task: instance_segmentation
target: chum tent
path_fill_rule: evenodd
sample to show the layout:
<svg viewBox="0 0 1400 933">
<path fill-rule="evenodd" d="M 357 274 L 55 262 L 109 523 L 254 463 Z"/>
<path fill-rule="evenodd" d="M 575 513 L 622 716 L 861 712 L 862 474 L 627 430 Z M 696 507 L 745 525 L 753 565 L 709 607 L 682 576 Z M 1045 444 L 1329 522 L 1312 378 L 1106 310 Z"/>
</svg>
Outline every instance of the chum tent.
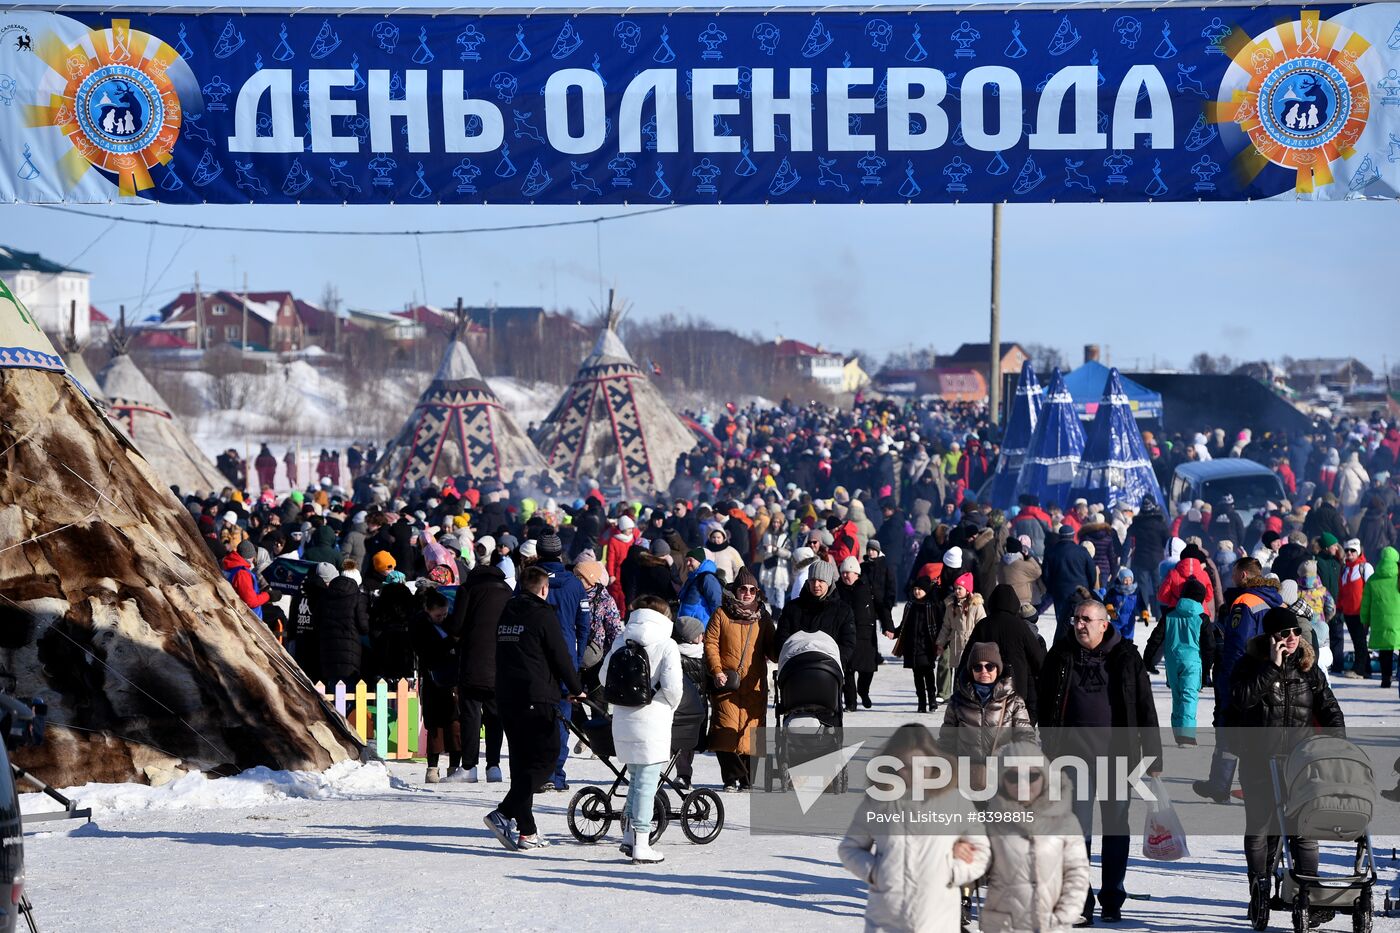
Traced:
<svg viewBox="0 0 1400 933">
<path fill-rule="evenodd" d="M 1110 368 L 1095 360 L 1090 360 L 1064 376 L 1064 383 L 1073 399 L 1076 412 L 1080 419 L 1089 421 L 1094 418 L 1100 401 L 1104 398 L 1109 378 Z M 1163 412 L 1162 395 L 1120 374 L 1121 383 L 1128 407 L 1135 419 L 1161 421 Z"/>
<path fill-rule="evenodd" d="M 1026 453 L 1015 490 L 1016 497 L 1033 494 L 1044 508 L 1055 504 L 1064 509 L 1083 453 L 1085 440 L 1082 427 L 1074 411 L 1073 399 L 1066 388 L 1060 371 L 1056 367 L 1046 389 L 1040 416 Z"/>
<path fill-rule="evenodd" d="M 98 377 L 102 394 L 106 397 L 109 417 L 132 441 L 166 484 L 177 486 L 182 493 L 217 493 L 229 483 L 178 422 L 170 407 L 127 353 L 119 352 L 111 358 Z"/>
<path fill-rule="evenodd" d="M 1116 368 L 1111 368 L 1105 391 L 1088 432 L 1083 454 L 1070 495 L 1071 499 L 1083 497 L 1091 504 L 1100 503 L 1108 510 L 1122 502 L 1138 509 L 1145 498 L 1153 498 L 1164 511 L 1166 506 L 1141 434 L 1123 389 L 1123 380 Z"/>
<path fill-rule="evenodd" d="M 674 477 L 678 456 L 695 448 L 699 439 L 666 402 L 654 384 L 637 365 L 616 331 L 625 310 L 612 299 L 607 318 L 593 350 L 583 361 L 574 380 L 533 436 L 552 468 L 569 480 L 591 475 L 601 486 L 621 489 L 626 497 L 640 497 L 668 487 Z"/>
<path fill-rule="evenodd" d="M 4 605 L 5 663 L 15 696 L 44 696 L 49 706 L 44 744 L 14 751 L 15 763 L 59 788 L 94 782 L 160 783 L 194 771 L 226 773 L 258 766 L 281 770 L 320 770 L 360 756 L 359 741 L 224 578 L 188 511 L 137 449 L 78 386 L 44 333 L 7 289 L 0 288 L 0 446 L 7 453 L 0 477 L 0 521 L 6 543 L 0 550 L 0 605 Z"/>
<path fill-rule="evenodd" d="M 425 390 L 399 432 L 386 448 L 374 473 L 396 494 L 416 488 L 422 482 L 432 483 L 443 477 L 465 475 L 475 480 L 512 481 L 519 472 L 532 476 L 547 472 L 547 464 L 482 376 L 466 345 L 455 334 L 432 381 Z"/>
<path fill-rule="evenodd" d="M 1031 361 L 1024 360 L 1010 409 L 990 492 L 990 504 L 995 508 L 1005 510 L 1015 504 L 1016 487 L 1029 444 L 1039 419 L 1043 401 L 1043 394 Z"/>
</svg>

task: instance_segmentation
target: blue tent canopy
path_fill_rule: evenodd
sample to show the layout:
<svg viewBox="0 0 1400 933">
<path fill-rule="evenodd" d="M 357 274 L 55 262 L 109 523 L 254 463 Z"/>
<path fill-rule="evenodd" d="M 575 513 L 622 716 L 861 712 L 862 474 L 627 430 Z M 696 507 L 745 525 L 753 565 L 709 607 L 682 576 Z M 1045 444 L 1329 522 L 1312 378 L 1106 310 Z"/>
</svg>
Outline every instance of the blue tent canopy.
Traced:
<svg viewBox="0 0 1400 933">
<path fill-rule="evenodd" d="M 1023 365 L 1011 405 L 990 492 L 990 504 L 995 508 L 1005 510 L 1015 503 L 1015 489 L 1026 452 L 1039 419 L 1043 400 L 1042 391 L 1031 362 L 1028 358 Z"/>
<path fill-rule="evenodd" d="M 1151 497 L 1165 510 L 1165 503 L 1124 387 L 1124 380 L 1115 368 L 1109 370 L 1107 385 L 1091 426 L 1070 497 L 1086 499 L 1090 504 L 1099 503 L 1110 509 L 1122 502 L 1137 509 L 1145 498 Z"/>
<path fill-rule="evenodd" d="M 1064 383 L 1073 398 L 1076 413 L 1082 420 L 1090 420 L 1094 418 L 1100 401 L 1104 398 L 1111 368 L 1091 359 L 1064 377 Z M 1134 418 L 1161 421 L 1163 408 L 1161 395 L 1132 380 L 1120 375 L 1121 384 Z"/>
<path fill-rule="evenodd" d="M 1065 506 L 1084 450 L 1085 440 L 1082 427 L 1075 413 L 1073 400 L 1057 367 L 1052 373 L 1039 419 L 1032 437 L 1015 489 L 1016 497 L 1026 494 L 1036 495 L 1042 506 Z"/>
</svg>

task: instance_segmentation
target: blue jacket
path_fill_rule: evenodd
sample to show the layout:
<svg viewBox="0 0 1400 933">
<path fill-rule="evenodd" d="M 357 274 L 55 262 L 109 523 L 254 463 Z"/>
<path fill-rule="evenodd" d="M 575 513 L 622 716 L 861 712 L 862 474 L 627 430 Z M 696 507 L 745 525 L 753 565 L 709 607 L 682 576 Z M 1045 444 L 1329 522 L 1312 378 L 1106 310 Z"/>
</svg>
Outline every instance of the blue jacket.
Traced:
<svg viewBox="0 0 1400 933">
<path fill-rule="evenodd" d="M 1044 574 L 1050 594 L 1057 604 L 1070 600 L 1077 586 L 1093 589 L 1096 569 L 1093 559 L 1083 546 L 1061 535 L 1058 540 L 1048 545 L 1045 552 Z"/>
<path fill-rule="evenodd" d="M 590 635 L 591 623 L 591 606 L 588 600 L 582 582 L 559 562 L 540 562 L 539 566 L 549 574 L 549 592 L 547 601 L 558 613 L 560 625 L 576 669 L 580 666 L 583 654 Z"/>
<path fill-rule="evenodd" d="M 1224 615 L 1222 620 L 1223 642 L 1216 680 L 1217 690 L 1217 704 L 1229 705 L 1231 687 L 1230 680 L 1235 666 L 1243 658 L 1250 640 L 1262 634 L 1262 619 L 1269 609 L 1282 604 L 1282 599 L 1277 588 L 1270 583 L 1251 586 L 1235 599 Z"/>
<path fill-rule="evenodd" d="M 1125 640 L 1132 641 L 1135 633 L 1136 618 L 1142 604 L 1140 594 L 1136 586 L 1131 593 L 1124 593 L 1115 586 L 1109 588 L 1106 599 L 1107 605 L 1113 608 L 1117 614 L 1114 625 Z"/>
<path fill-rule="evenodd" d="M 1202 625 L 1212 624 L 1205 614 L 1201 602 L 1183 597 L 1164 619 L 1164 657 L 1185 669 L 1201 669 L 1200 647 Z"/>
<path fill-rule="evenodd" d="M 720 607 L 723 596 L 723 588 L 717 575 L 717 568 L 713 561 L 707 559 L 687 578 L 681 589 L 679 596 L 679 617 L 691 616 L 708 625 L 711 615 Z"/>
</svg>

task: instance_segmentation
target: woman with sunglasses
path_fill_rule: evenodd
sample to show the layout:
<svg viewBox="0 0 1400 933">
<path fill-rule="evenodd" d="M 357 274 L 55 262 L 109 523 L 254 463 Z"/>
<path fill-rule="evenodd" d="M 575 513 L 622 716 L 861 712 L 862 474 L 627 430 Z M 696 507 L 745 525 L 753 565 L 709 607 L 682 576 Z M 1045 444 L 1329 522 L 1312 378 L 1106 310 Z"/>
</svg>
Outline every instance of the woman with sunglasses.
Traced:
<svg viewBox="0 0 1400 933">
<path fill-rule="evenodd" d="M 981 765 L 1002 746 L 1017 741 L 1035 742 L 1036 734 L 1023 699 L 1016 693 L 1010 671 L 1006 669 L 997 644 L 992 642 L 972 643 L 967 649 L 965 667 L 958 673 L 956 686 L 948 703 L 939 739 L 940 746 L 951 753 L 967 757 L 973 765 Z"/>
<path fill-rule="evenodd" d="M 747 790 L 751 782 L 749 758 L 753 751 L 756 731 L 766 719 L 768 661 L 776 661 L 778 648 L 773 620 L 765 603 L 757 579 L 746 567 L 739 571 L 733 587 L 724 592 L 722 604 L 711 617 L 705 632 L 704 647 L 705 662 L 713 683 L 710 692 L 713 705 L 708 748 L 716 753 L 726 792 Z"/>
<path fill-rule="evenodd" d="M 1245 655 L 1231 673 L 1231 708 L 1238 726 L 1239 770 L 1246 811 L 1244 846 L 1250 886 L 1249 914 L 1252 919 L 1269 897 L 1270 870 L 1280 846 L 1269 759 L 1286 754 L 1300 740 L 1313 733 L 1317 726 L 1344 734 L 1344 716 L 1301 629 L 1299 617 L 1284 606 L 1271 608 L 1262 618 L 1263 634 L 1249 641 Z M 1288 840 L 1297 873 L 1315 875 L 1318 867 L 1318 842 L 1291 835 Z M 1312 923 L 1324 922 L 1330 916 L 1314 909 Z"/>
<path fill-rule="evenodd" d="M 1073 789 L 1067 776 L 1061 775 L 1062 786 L 1059 795 L 1049 794 L 1049 768 L 1041 749 L 1034 742 L 1018 741 L 1005 746 L 999 754 L 1002 759 L 1023 759 L 1023 766 L 1001 768 L 997 793 L 987 802 L 988 838 L 992 855 L 980 917 L 982 933 L 1006 933 L 1029 930 L 1051 931 L 1070 929 L 1079 921 L 1090 883 L 1090 863 L 1080 828 L 1072 810 Z"/>
</svg>

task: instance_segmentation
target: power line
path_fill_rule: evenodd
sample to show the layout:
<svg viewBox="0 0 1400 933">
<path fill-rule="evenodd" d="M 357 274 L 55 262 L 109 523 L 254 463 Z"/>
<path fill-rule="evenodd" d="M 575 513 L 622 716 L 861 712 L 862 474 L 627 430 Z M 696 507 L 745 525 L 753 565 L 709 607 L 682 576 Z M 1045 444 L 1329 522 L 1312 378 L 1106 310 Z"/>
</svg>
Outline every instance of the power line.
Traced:
<svg viewBox="0 0 1400 933">
<path fill-rule="evenodd" d="M 32 204 L 36 208 L 92 219 L 133 224 L 211 232 L 329 236 L 367 236 L 372 237 L 395 236 L 425 236 L 487 234 L 568 227 L 632 219 L 681 208 L 688 205 L 665 205 L 618 215 L 600 216 L 583 219 L 497 226 L 435 230 L 362 230 L 289 229 L 224 225 L 204 225 L 96 214 L 58 205 Z"/>
</svg>

